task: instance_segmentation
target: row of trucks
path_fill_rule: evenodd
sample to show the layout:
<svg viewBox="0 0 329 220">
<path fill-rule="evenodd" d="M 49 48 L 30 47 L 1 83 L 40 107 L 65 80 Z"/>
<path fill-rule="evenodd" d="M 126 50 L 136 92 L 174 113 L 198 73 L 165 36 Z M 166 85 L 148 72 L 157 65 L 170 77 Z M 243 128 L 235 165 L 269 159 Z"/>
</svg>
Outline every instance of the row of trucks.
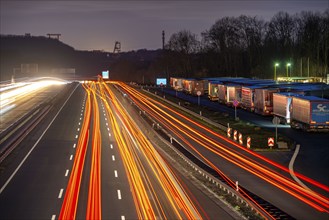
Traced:
<svg viewBox="0 0 329 220">
<path fill-rule="evenodd" d="M 290 124 L 291 128 L 301 129 L 309 131 L 316 130 L 329 130 L 329 100 L 315 96 L 305 96 L 294 93 L 276 93 L 272 95 L 274 100 L 273 111 L 273 115 L 279 119 L 281 124 Z"/>
<path fill-rule="evenodd" d="M 272 80 L 262 80 L 243 78 L 238 78 L 223 77 L 219 78 L 194 79 L 174 78 L 172 86 L 175 90 L 182 91 L 192 95 L 197 95 L 197 90 L 202 95 L 208 94 L 210 100 L 219 102 L 231 106 L 235 100 L 239 107 L 263 115 L 271 115 L 280 119 L 280 123 L 285 124 L 289 124 L 294 128 L 299 128 L 307 130 L 329 129 L 329 100 L 324 98 L 317 97 L 329 97 L 329 86 L 323 83 L 312 83 L 276 82 Z M 303 109 L 303 115 L 297 113 Z M 304 99 L 307 101 L 292 101 Z M 305 104 L 305 109 L 300 106 Z"/>
</svg>

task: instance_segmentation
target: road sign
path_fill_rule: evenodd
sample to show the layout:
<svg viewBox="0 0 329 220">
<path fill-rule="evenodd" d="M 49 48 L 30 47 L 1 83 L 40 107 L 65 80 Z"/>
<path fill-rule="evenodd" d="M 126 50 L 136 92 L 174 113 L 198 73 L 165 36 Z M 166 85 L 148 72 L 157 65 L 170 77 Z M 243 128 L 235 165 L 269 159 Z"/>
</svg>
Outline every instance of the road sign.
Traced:
<svg viewBox="0 0 329 220">
<path fill-rule="evenodd" d="M 197 91 L 196 95 L 197 93 L 197 96 L 199 96 L 201 95 L 201 91 Z"/>
<path fill-rule="evenodd" d="M 237 130 L 234 130 L 234 132 L 233 137 L 236 142 L 237 139 Z"/>
<path fill-rule="evenodd" d="M 239 142 L 242 146 L 243 142 L 242 135 L 243 134 L 239 133 Z"/>
<path fill-rule="evenodd" d="M 274 139 L 275 138 L 272 137 L 268 138 L 268 145 L 269 147 L 273 147 L 274 145 Z"/>
<path fill-rule="evenodd" d="M 280 124 L 280 119 L 278 117 L 274 117 L 272 121 L 272 123 L 276 125 L 279 124 Z"/>
<path fill-rule="evenodd" d="M 227 135 L 230 139 L 231 138 L 231 134 L 232 128 L 229 128 L 228 126 L 227 131 Z"/>
<path fill-rule="evenodd" d="M 249 149 L 251 145 L 251 139 L 248 135 L 247 140 L 247 148 Z"/>
<path fill-rule="evenodd" d="M 237 100 L 234 100 L 233 102 L 233 106 L 237 107 L 239 103 Z"/>
</svg>

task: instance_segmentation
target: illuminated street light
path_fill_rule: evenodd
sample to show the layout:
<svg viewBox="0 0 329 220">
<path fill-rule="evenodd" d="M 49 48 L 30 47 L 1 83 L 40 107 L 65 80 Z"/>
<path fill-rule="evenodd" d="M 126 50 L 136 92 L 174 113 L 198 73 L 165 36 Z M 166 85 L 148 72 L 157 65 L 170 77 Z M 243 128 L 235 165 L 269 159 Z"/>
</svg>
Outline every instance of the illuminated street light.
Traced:
<svg viewBox="0 0 329 220">
<path fill-rule="evenodd" d="M 286 66 L 286 75 L 288 78 L 288 67 L 292 66 L 291 65 L 291 63 L 287 63 Z"/>
<path fill-rule="evenodd" d="M 275 63 L 274 68 L 274 78 L 275 82 L 277 78 L 276 75 L 276 69 L 279 65 L 279 63 Z"/>
</svg>

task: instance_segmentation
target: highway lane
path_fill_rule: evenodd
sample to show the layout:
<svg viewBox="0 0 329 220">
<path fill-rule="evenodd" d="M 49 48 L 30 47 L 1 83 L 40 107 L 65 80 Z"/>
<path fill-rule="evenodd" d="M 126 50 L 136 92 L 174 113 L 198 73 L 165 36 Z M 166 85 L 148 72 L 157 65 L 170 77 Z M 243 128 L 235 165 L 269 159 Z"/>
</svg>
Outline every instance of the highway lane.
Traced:
<svg viewBox="0 0 329 220">
<path fill-rule="evenodd" d="M 205 149 L 199 147 L 198 150 L 201 152 L 199 156 L 202 155 L 207 155 L 207 159 L 211 160 L 215 165 L 226 172 L 224 173 L 229 173 L 233 180 L 237 180 L 242 181 L 244 186 L 255 191 L 267 199 L 267 200 L 271 201 L 275 204 L 284 208 L 284 210 L 294 214 L 294 216 L 297 216 L 301 218 L 305 218 L 307 216 L 314 216 L 318 215 L 320 219 L 327 215 L 316 212 L 311 208 L 307 206 L 294 198 L 292 198 L 274 187 L 273 187 L 262 180 L 256 179 L 251 175 L 247 173 L 242 169 L 238 169 L 216 155 L 207 153 Z M 192 142 L 190 146 L 196 146 L 201 145 Z M 140 98 L 139 98 L 134 101 L 140 102 Z M 180 131 L 182 127 L 175 130 Z M 180 120 L 184 120 L 181 117 Z M 235 148 L 233 146 L 229 148 Z M 235 171 L 232 174 L 232 170 Z M 292 209 L 293 206 L 296 209 Z M 216 140 L 218 141 L 218 137 Z"/>
<path fill-rule="evenodd" d="M 74 165 L 67 186 L 59 217 L 61 219 L 102 219 L 123 219 L 127 218 L 135 219 L 137 218 L 134 207 L 129 185 L 124 175 L 124 170 L 120 158 L 117 158 L 114 152 L 116 144 L 111 138 L 112 137 L 110 127 L 103 106 L 96 93 L 99 93 L 95 83 L 88 83 L 83 85 L 87 93 L 86 104 L 83 106 L 84 114 L 79 116 L 82 118 L 80 135 L 78 139 L 76 156 L 74 160 Z M 114 170 L 111 166 L 118 165 Z M 128 207 L 129 209 L 123 209 Z"/>
<path fill-rule="evenodd" d="M 2 192 L 0 196 L 0 213 L 2 219 L 50 219 L 60 208 L 64 187 L 67 180 L 67 169 L 70 173 L 70 168 L 72 164 L 71 155 L 74 155 L 74 144 L 76 140 L 78 121 L 79 123 L 79 111 L 84 93 L 82 88 L 77 88 L 58 116 L 42 138 L 14 176 L 7 186 Z M 28 139 L 21 144 L 31 147 L 39 137 L 39 132 L 35 132 L 28 137 Z"/>
<path fill-rule="evenodd" d="M 140 219 L 161 218 L 178 219 L 176 218 L 199 219 L 201 217 L 198 211 L 176 179 L 161 157 L 135 123 L 118 102 L 111 90 L 107 89 L 111 101 L 111 105 L 117 115 L 115 117 L 111 116 L 112 123 L 114 126 L 116 139 L 120 146 L 121 155 L 125 163 L 126 168 L 129 177 L 129 181 L 132 187 L 132 192 L 135 197 L 135 201 L 137 212 Z M 119 119 L 119 127 L 116 121 L 116 117 Z M 123 127 L 123 130 L 118 128 Z"/>
<path fill-rule="evenodd" d="M 100 102 L 101 119 L 101 123 L 102 147 L 102 157 L 101 161 L 102 165 L 102 188 L 104 189 L 102 192 L 102 216 L 103 216 L 109 219 L 121 219 L 123 215 L 124 219 L 136 219 L 137 215 L 134 203 L 131 194 L 129 183 L 127 178 L 125 169 L 121 159 L 120 154 L 117 143 L 114 138 L 110 123 L 107 117 L 103 102 Z M 118 196 L 118 192 L 120 192 L 121 197 Z"/>
<path fill-rule="evenodd" d="M 107 113 L 105 106 L 105 102 L 97 96 L 97 100 L 100 106 L 99 110 L 100 116 L 100 128 L 102 139 L 102 157 L 101 161 L 102 185 L 102 215 L 104 219 L 137 219 L 137 215 L 136 210 L 131 193 L 130 187 L 126 173 L 120 154 L 109 119 Z M 98 95 L 100 91 L 98 86 Z"/>
<path fill-rule="evenodd" d="M 9 105 L 12 106 L 8 111 L 4 111 L 0 113 L 0 132 L 4 130 L 20 118 L 26 113 L 30 110 L 39 105 L 48 99 L 50 99 L 56 95 L 64 88 L 64 85 L 56 85 L 48 87 L 47 87 L 25 95 L 25 96 L 16 99 Z"/>
<path fill-rule="evenodd" d="M 200 211 L 200 213 L 204 219 L 233 219 L 239 218 L 236 213 L 228 208 L 227 205 L 222 203 L 222 202 L 215 198 L 216 202 L 208 196 L 210 195 L 205 192 L 204 184 L 196 183 L 186 170 L 174 161 L 170 159 L 166 158 L 167 157 L 155 142 L 154 146 L 166 161 L 171 160 L 168 164 L 172 170 L 175 174 L 177 178 L 181 180 L 180 182 L 184 187 L 189 196 Z M 129 114 L 139 126 L 141 131 L 151 140 L 155 138 L 151 138 L 153 132 L 149 125 L 146 125 L 144 120 L 140 116 L 132 106 L 129 100 L 125 98 L 115 89 L 112 90 L 116 95 L 118 99 L 129 113 Z M 197 186 L 193 185 L 196 184 Z"/>
</svg>

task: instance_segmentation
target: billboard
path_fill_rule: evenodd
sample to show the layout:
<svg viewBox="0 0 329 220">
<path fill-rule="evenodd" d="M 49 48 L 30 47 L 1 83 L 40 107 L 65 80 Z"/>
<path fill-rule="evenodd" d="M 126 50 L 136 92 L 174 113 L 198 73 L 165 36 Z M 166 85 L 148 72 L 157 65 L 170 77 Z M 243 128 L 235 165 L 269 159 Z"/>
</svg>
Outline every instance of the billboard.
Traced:
<svg viewBox="0 0 329 220">
<path fill-rule="evenodd" d="M 156 81 L 156 85 L 161 86 L 166 86 L 167 84 L 167 79 L 165 78 L 157 78 Z"/>
<path fill-rule="evenodd" d="M 109 79 L 109 71 L 108 70 L 106 71 L 102 71 L 102 75 L 103 79 Z"/>
</svg>

